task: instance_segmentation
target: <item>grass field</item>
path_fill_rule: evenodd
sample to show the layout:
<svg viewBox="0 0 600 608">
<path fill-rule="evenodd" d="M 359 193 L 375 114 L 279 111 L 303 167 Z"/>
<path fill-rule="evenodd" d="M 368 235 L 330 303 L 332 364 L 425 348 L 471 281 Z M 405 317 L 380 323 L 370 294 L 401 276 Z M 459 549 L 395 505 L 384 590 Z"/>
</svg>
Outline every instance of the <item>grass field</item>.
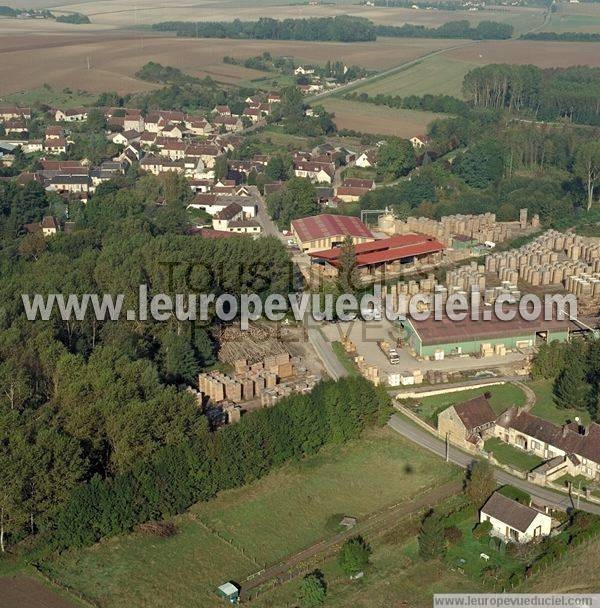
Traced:
<svg viewBox="0 0 600 608">
<path fill-rule="evenodd" d="M 556 5 L 556 12 L 551 13 L 549 22 L 539 31 L 568 32 L 600 32 L 600 6 L 594 3 L 576 4 L 578 5 L 560 3 Z"/>
<path fill-rule="evenodd" d="M 348 354 L 343 347 L 342 343 L 338 341 L 334 341 L 332 344 L 332 349 L 350 376 L 358 376 L 358 369 Z"/>
<path fill-rule="evenodd" d="M 522 471 L 529 471 L 542 463 L 543 459 L 507 444 L 496 438 L 486 440 L 484 447 L 485 451 L 489 452 L 493 452 L 494 457 L 500 462 L 514 467 Z"/>
<path fill-rule="evenodd" d="M 317 456 L 287 467 L 248 487 L 223 493 L 213 501 L 198 504 L 185 515 L 176 519 L 179 533 L 170 539 L 157 539 L 137 533 L 112 539 L 85 550 L 67 552 L 48 564 L 52 575 L 63 583 L 80 591 L 103 607 L 120 608 L 135 606 L 182 608 L 197 605 L 207 608 L 220 605 L 213 595 L 215 587 L 227 580 L 239 580 L 260 569 L 259 565 L 273 563 L 293 552 L 331 534 L 333 525 L 344 515 L 362 516 L 422 492 L 459 474 L 457 470 L 403 440 L 388 429 L 371 431 L 366 437 L 344 446 L 331 446 Z"/>
<path fill-rule="evenodd" d="M 553 401 L 552 386 L 552 381 L 546 380 L 542 380 L 529 383 L 529 386 L 534 390 L 537 399 L 531 413 L 550 421 L 557 425 L 561 425 L 568 421 L 573 421 L 577 416 L 585 424 L 589 424 L 591 419 L 588 411 L 558 408 Z"/>
<path fill-rule="evenodd" d="M 408 138 L 426 132 L 428 126 L 434 119 L 446 116 L 429 112 L 387 108 L 382 106 L 376 107 L 371 104 L 345 100 L 337 98 L 328 98 L 318 101 L 315 105 L 324 107 L 327 111 L 335 113 L 335 122 L 339 129 L 349 129 L 366 133 L 392 135 Z"/>
<path fill-rule="evenodd" d="M 426 420 L 433 424 L 437 424 L 437 417 L 438 413 L 453 405 L 479 396 L 486 392 L 491 392 L 490 404 L 493 409 L 498 415 L 513 405 L 520 406 L 524 405 L 525 401 L 525 396 L 522 390 L 517 386 L 508 383 L 501 385 L 493 385 L 488 387 L 430 396 L 419 399 L 420 405 L 417 413 Z"/>
<path fill-rule="evenodd" d="M 370 95 L 383 94 L 400 95 L 400 96 L 432 94 L 445 94 L 457 97 L 462 97 L 462 82 L 465 74 L 478 64 L 464 61 L 447 59 L 443 56 L 434 56 L 423 60 L 419 63 L 385 78 L 371 82 L 354 90 L 360 93 L 364 92 Z"/>
</svg>

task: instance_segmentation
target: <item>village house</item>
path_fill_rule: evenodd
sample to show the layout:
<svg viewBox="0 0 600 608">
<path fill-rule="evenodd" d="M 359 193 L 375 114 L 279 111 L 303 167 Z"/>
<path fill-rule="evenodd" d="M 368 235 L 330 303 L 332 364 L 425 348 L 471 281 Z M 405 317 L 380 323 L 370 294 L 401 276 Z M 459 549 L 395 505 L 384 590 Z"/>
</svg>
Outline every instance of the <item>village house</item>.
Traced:
<svg viewBox="0 0 600 608">
<path fill-rule="evenodd" d="M 56 138 L 46 139 L 44 142 L 43 151 L 53 155 L 57 155 L 59 154 L 66 153 L 68 145 L 67 140 L 63 137 Z"/>
<path fill-rule="evenodd" d="M 170 123 L 164 127 L 161 132 L 161 136 L 172 139 L 176 139 L 180 140 L 184 135 L 184 131 L 178 124 L 174 123 Z"/>
<path fill-rule="evenodd" d="M 46 238 L 56 235 L 60 231 L 60 226 L 57 220 L 52 216 L 44 216 L 41 222 L 25 224 L 24 229 L 31 234 L 42 234 Z"/>
<path fill-rule="evenodd" d="M 5 133 L 8 135 L 14 135 L 12 136 L 22 137 L 28 133 L 28 129 L 27 124 L 25 119 L 21 117 L 15 117 L 7 120 L 4 124 Z"/>
<path fill-rule="evenodd" d="M 421 149 L 427 146 L 430 142 L 430 138 L 426 135 L 418 135 L 411 138 L 410 137 L 410 141 L 414 149 Z"/>
<path fill-rule="evenodd" d="M 40 139 L 31 139 L 22 144 L 21 147 L 24 153 L 28 154 L 31 153 L 43 151 L 44 141 Z"/>
<path fill-rule="evenodd" d="M 84 175 L 68 175 L 59 175 L 49 178 L 46 184 L 46 190 L 49 191 L 61 193 L 88 193 L 92 185 L 91 179 L 88 174 Z"/>
<path fill-rule="evenodd" d="M 312 182 L 321 183 L 331 183 L 335 172 L 335 165 L 332 163 L 321 163 L 319 162 L 301 161 L 294 163 L 294 173 L 296 177 L 302 177 L 310 179 Z"/>
<path fill-rule="evenodd" d="M 255 218 L 257 214 L 257 204 L 254 198 L 232 195 L 220 195 L 212 192 L 207 194 L 198 194 L 191 202 L 188 206 L 189 208 L 202 209 L 211 216 L 215 216 L 233 203 L 240 207 L 242 211 L 244 219 L 248 219 Z"/>
<path fill-rule="evenodd" d="M 220 116 L 231 116 L 232 114 L 230 109 L 228 105 L 217 105 L 211 112 Z"/>
<path fill-rule="evenodd" d="M 168 140 L 160 150 L 160 155 L 165 156 L 173 160 L 179 160 L 184 158 L 187 156 L 186 151 L 189 145 L 181 141 L 172 140 Z"/>
<path fill-rule="evenodd" d="M 219 129 L 224 128 L 228 132 L 237 132 L 243 130 L 243 123 L 239 116 L 223 115 L 219 115 L 214 118 L 213 123 L 214 126 Z"/>
<path fill-rule="evenodd" d="M 4 122 L 13 118 L 22 118 L 26 120 L 31 120 L 31 108 L 21 108 L 14 106 L 9 107 L 0 107 L 0 122 Z"/>
<path fill-rule="evenodd" d="M 81 122 L 87 120 L 88 114 L 88 110 L 84 108 L 72 108 L 64 110 L 58 109 L 55 112 L 55 122 Z"/>
<path fill-rule="evenodd" d="M 600 425 L 593 422 L 587 427 L 576 421 L 560 426 L 518 408 L 513 407 L 502 414 L 497 420 L 494 429 L 494 435 L 506 443 L 538 456 L 547 462 L 539 467 L 542 471 L 534 470 L 533 475 L 543 473 L 546 480 L 551 481 L 567 473 L 583 476 L 593 480 L 600 480 Z"/>
<path fill-rule="evenodd" d="M 212 132 L 213 128 L 209 122 L 202 118 L 187 117 L 185 123 L 185 127 L 191 134 L 199 136 L 206 135 Z"/>
<path fill-rule="evenodd" d="M 450 407 L 438 414 L 438 432 L 454 444 L 463 445 L 467 442 L 483 449 L 484 442 L 482 433 L 494 426 L 497 417 L 489 402 L 490 394 L 486 393 L 482 395 Z"/>
<path fill-rule="evenodd" d="M 298 76 L 301 75 L 311 75 L 315 73 L 315 69 L 311 67 L 307 67 L 299 66 L 294 70 L 294 75 Z"/>
<path fill-rule="evenodd" d="M 51 125 L 46 127 L 45 134 L 45 140 L 59 139 L 64 138 L 65 134 L 64 130 L 61 126 L 57 125 Z"/>
<path fill-rule="evenodd" d="M 495 491 L 480 510 L 480 523 L 489 522 L 492 527 L 491 534 L 506 542 L 525 543 L 550 535 L 552 528 L 552 517 L 532 507 L 520 503 L 505 496 Z"/>
<path fill-rule="evenodd" d="M 231 202 L 229 205 L 215 215 L 214 215 L 212 223 L 214 230 L 244 234 L 258 234 L 262 231 L 259 223 L 246 217 L 242 206 L 235 202 Z"/>
<path fill-rule="evenodd" d="M 260 109 L 256 108 L 252 108 L 246 107 L 243 112 L 242 116 L 245 117 L 254 123 L 258 122 L 262 117 L 262 113 Z"/>
<path fill-rule="evenodd" d="M 122 131 L 124 132 L 116 133 L 112 138 L 112 142 L 118 145 L 128 146 L 131 143 L 140 141 L 140 133 L 134 130 Z"/>
<path fill-rule="evenodd" d="M 271 92 L 270 91 L 267 95 L 267 103 L 271 104 L 280 103 L 281 103 L 281 95 L 277 93 Z"/>
<path fill-rule="evenodd" d="M 377 154 L 375 150 L 369 150 L 361 153 L 357 158 L 355 164 L 357 167 L 364 168 L 370 168 L 375 166 L 377 161 Z"/>
</svg>

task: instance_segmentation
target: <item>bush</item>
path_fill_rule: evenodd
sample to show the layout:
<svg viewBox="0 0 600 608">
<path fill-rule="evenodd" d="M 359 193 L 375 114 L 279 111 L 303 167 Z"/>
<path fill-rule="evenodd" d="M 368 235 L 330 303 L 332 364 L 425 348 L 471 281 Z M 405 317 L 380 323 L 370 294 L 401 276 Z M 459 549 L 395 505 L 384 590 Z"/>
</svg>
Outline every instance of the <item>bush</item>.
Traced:
<svg viewBox="0 0 600 608">
<path fill-rule="evenodd" d="M 485 521 L 477 524 L 473 530 L 473 538 L 480 540 L 490 535 L 492 529 L 492 525 L 489 521 Z"/>
<path fill-rule="evenodd" d="M 372 549 L 361 536 L 356 536 L 346 541 L 340 551 L 338 558 L 338 562 L 342 570 L 349 576 L 353 576 L 364 570 L 369 563 L 369 559 Z"/>
<path fill-rule="evenodd" d="M 455 545 L 459 543 L 463 538 L 463 534 L 461 530 L 455 526 L 451 526 L 444 529 L 444 538 L 447 542 L 447 543 L 451 545 Z"/>
</svg>

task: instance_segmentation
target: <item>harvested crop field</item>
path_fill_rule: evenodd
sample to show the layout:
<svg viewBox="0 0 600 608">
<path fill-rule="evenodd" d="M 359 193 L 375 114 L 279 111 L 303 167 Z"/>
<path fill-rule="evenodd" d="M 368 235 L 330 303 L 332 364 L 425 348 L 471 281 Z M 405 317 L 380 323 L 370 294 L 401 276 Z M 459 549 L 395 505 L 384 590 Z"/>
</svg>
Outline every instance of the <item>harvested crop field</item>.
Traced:
<svg viewBox="0 0 600 608">
<path fill-rule="evenodd" d="M 286 0 L 202 0 L 192 3 L 165 2 L 154 0 L 139 0 L 134 4 L 124 4 L 115 0 L 75 1 L 59 3 L 48 0 L 45 5 L 52 5 L 53 10 L 76 11 L 88 15 L 93 23 L 118 27 L 174 20 L 193 21 L 211 21 L 240 19 L 245 20 L 255 20 L 261 17 L 283 18 L 299 18 L 320 17 L 347 14 L 368 18 L 377 23 L 401 25 L 405 23 L 419 24 L 433 27 L 449 21 L 467 20 L 475 24 L 482 20 L 492 20 L 510 23 L 520 32 L 543 23 L 543 11 L 538 8 L 512 7 L 492 7 L 477 11 L 426 10 L 403 8 L 372 7 L 359 4 L 355 1 L 339 1 L 314 6 Z M 25 0 L 18 0 L 22 5 L 28 7 L 33 5 Z M 38 5 L 43 5 L 45 0 L 38 0 Z"/>
<path fill-rule="evenodd" d="M 576 65 L 600 66 L 600 43 L 555 42 L 518 40 L 510 41 L 489 41 L 448 51 L 442 55 L 446 58 L 476 63 L 482 65 L 492 63 L 534 64 L 542 68 L 559 67 L 566 67 Z"/>
<path fill-rule="evenodd" d="M 0 96 L 17 91 L 40 87 L 46 82 L 56 88 L 75 87 L 96 93 L 114 90 L 120 93 L 150 90 L 154 85 L 135 79 L 135 72 L 149 60 L 177 67 L 189 73 L 200 76 L 208 75 L 220 82 L 231 84 L 265 77 L 267 73 L 222 63 L 222 58 L 226 55 L 242 58 L 258 55 L 265 51 L 278 55 L 292 56 L 299 62 L 324 63 L 328 60 L 342 60 L 349 64 L 356 64 L 375 70 L 388 68 L 436 50 L 454 46 L 457 41 L 433 40 L 385 39 L 376 42 L 356 44 L 245 40 L 216 40 L 173 38 L 152 33 L 121 30 L 96 31 L 79 29 L 67 35 L 61 27 L 54 30 L 49 27 L 52 23 L 31 24 L 12 21 L 9 28 L 5 23 L 0 23 Z M 89 57 L 90 69 L 86 69 Z"/>
<path fill-rule="evenodd" d="M 15 576 L 17 577 L 4 578 L 0 579 L 0 605 L 4 608 L 74 608 L 78 605 L 67 601 L 50 589 L 33 579 L 23 576 Z"/>
<path fill-rule="evenodd" d="M 387 76 L 354 88 L 355 92 L 375 95 L 379 93 L 404 96 L 431 94 L 447 94 L 462 98 L 462 84 L 465 74 L 473 68 L 490 63 L 530 63 L 543 68 L 554 67 L 566 67 L 574 65 L 585 65 L 600 66 L 600 43 L 575 43 L 513 40 L 508 42 L 493 41 L 476 43 L 459 48 L 448 50 L 441 54 L 426 58 L 416 64 Z"/>
<path fill-rule="evenodd" d="M 344 100 L 337 98 L 329 98 L 318 101 L 315 105 L 321 105 L 327 110 L 335 113 L 335 122 L 339 129 L 348 129 L 368 133 L 387 135 L 394 135 L 406 138 L 426 132 L 428 124 L 437 118 L 449 116 L 427 112 L 388 108 L 371 104 Z"/>
</svg>

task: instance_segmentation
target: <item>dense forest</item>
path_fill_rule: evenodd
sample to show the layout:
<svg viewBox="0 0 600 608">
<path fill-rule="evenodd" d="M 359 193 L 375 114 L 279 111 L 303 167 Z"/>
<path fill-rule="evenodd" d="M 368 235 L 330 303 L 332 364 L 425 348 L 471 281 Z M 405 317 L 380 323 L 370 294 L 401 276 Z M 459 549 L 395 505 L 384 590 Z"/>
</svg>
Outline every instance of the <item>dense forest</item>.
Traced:
<svg viewBox="0 0 600 608">
<path fill-rule="evenodd" d="M 154 30 L 161 31 L 172 31 L 183 37 L 283 40 L 335 41 L 346 42 L 375 41 L 378 36 L 389 37 L 448 38 L 487 39 L 506 39 L 512 37 L 513 29 L 511 25 L 489 21 L 482 21 L 472 28 L 467 20 L 450 22 L 435 28 L 408 24 L 401 26 L 376 25 L 366 18 L 342 15 L 334 17 L 277 20 L 265 17 L 253 22 L 244 22 L 237 20 L 230 22 L 164 22 L 152 25 Z"/>
<path fill-rule="evenodd" d="M 84 207 L 75 202 L 66 207 L 63 199 L 33 182 L 21 187 L 12 181 L 0 181 L 0 294 L 3 304 L 0 319 L 0 526 L 5 545 L 19 540 L 25 533 L 53 532 L 60 510 L 78 485 L 98 476 L 102 480 L 117 477 L 122 481 L 135 464 L 153 460 L 166 445 L 174 449 L 205 438 L 206 421 L 193 396 L 177 388 L 181 384 L 195 384 L 198 371 L 215 363 L 214 342 L 209 325 L 169 322 L 98 322 L 90 315 L 81 320 L 64 321 L 56 314 L 47 322 L 26 320 L 20 294 L 124 293 L 126 306 L 136 308 L 138 285 L 147 283 L 150 293 L 221 293 L 287 293 L 289 284 L 288 252 L 276 238 L 213 240 L 185 236 L 188 220 L 184 207 L 192 193 L 184 180 L 170 173 L 160 178 L 133 173 L 100 186 L 94 198 Z M 76 231 L 47 240 L 37 234 L 24 235 L 23 224 L 39 220 L 47 213 L 76 221 Z M 163 462 L 161 470 L 173 480 L 179 474 Z"/>
<path fill-rule="evenodd" d="M 564 117 L 574 122 L 596 125 L 600 125 L 600 68 L 580 66 L 567 68 L 542 69 L 531 65 L 490 64 L 472 70 L 465 76 L 463 87 L 466 98 L 477 107 L 500 109 L 504 108 L 517 111 L 527 110 L 540 120 L 553 120 Z"/>
</svg>

